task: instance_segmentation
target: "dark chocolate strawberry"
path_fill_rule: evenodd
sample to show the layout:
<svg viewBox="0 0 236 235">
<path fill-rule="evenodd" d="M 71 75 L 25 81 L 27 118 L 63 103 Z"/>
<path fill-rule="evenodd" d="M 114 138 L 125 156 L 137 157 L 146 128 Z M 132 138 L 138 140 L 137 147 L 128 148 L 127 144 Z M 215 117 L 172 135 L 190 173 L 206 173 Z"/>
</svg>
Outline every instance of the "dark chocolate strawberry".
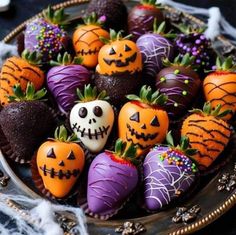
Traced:
<svg viewBox="0 0 236 235">
<path fill-rule="evenodd" d="M 172 119 L 180 116 L 184 114 L 189 107 L 193 102 L 198 92 L 201 82 L 197 73 L 192 69 L 191 65 L 195 58 L 190 56 L 189 54 L 186 54 L 181 60 L 179 56 L 174 60 L 174 63 L 170 63 L 168 60 L 164 60 L 164 62 L 167 67 L 163 69 L 157 74 L 156 81 L 156 88 L 162 93 L 166 94 L 168 97 L 165 107 L 169 115 Z"/>
<path fill-rule="evenodd" d="M 43 97 L 46 93 L 45 89 L 35 92 L 33 85 L 28 83 L 25 95 L 18 84 L 14 87 L 15 97 L 10 97 L 11 100 L 15 100 L 15 102 L 11 103 L 4 107 L 0 113 L 0 123 L 1 129 L 6 139 L 10 146 L 11 154 L 6 153 L 7 156 L 20 163 L 25 163 L 29 162 L 38 146 L 39 146 L 42 140 L 47 137 L 51 130 L 54 129 L 55 123 L 54 115 L 48 106 L 41 101 L 38 100 Z M 2 145 L 2 147 L 3 153 L 5 153 L 5 149 Z"/>
<path fill-rule="evenodd" d="M 136 167 L 133 162 L 135 159 L 136 149 L 133 144 L 125 151 L 126 144 L 120 140 L 117 140 L 115 148 L 115 152 L 111 152 L 107 151 L 99 154 L 93 161 L 90 167 L 88 175 L 88 182 L 87 195 L 88 207 L 93 213 L 103 217 L 107 218 L 115 214 L 122 207 L 125 202 L 134 191 L 137 186 L 138 182 L 138 171 Z"/>
<path fill-rule="evenodd" d="M 149 32 L 153 30 L 153 25 L 155 18 L 157 21 L 157 25 L 160 25 L 161 23 L 164 19 L 164 17 L 160 9 L 160 4 L 156 4 L 156 0 L 141 0 L 140 3 L 130 10 L 128 17 L 128 27 L 129 31 L 133 36 L 133 40 L 135 41 L 142 35 Z"/>
</svg>

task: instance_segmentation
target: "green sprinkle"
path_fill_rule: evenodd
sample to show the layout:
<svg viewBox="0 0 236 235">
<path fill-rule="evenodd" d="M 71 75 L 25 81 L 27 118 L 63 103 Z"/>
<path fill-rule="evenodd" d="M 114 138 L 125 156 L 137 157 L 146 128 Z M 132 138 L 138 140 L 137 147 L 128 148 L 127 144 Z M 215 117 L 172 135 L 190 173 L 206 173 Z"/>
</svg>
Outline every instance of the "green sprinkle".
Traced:
<svg viewBox="0 0 236 235">
<path fill-rule="evenodd" d="M 161 77 L 160 80 L 162 82 L 166 81 L 166 78 L 165 77 Z"/>
<path fill-rule="evenodd" d="M 184 82 L 186 84 L 190 83 L 188 82 L 190 81 L 186 79 Z"/>
<path fill-rule="evenodd" d="M 175 75 L 179 74 L 180 72 L 177 68 L 174 72 Z"/>
<path fill-rule="evenodd" d="M 183 91 L 182 93 L 185 97 L 187 95 L 187 91 Z"/>
</svg>

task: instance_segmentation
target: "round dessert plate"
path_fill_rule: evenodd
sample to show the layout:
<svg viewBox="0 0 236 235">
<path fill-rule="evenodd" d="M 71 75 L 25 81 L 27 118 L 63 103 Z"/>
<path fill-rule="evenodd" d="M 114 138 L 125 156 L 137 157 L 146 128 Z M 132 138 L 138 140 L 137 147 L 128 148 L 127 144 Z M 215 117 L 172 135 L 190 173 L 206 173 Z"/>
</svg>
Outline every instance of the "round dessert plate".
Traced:
<svg viewBox="0 0 236 235">
<path fill-rule="evenodd" d="M 103 221 L 89 217 L 87 217 L 89 233 L 92 234 L 102 235 L 109 234 L 116 234 L 115 228 L 122 225 L 127 221 L 143 224 L 146 230 L 145 234 L 149 235 L 156 234 L 161 235 L 168 234 L 175 235 L 188 234 L 197 231 L 211 223 L 226 212 L 236 204 L 236 190 L 232 191 L 224 191 L 220 192 L 217 190 L 218 186 L 218 182 L 222 175 L 226 173 L 233 173 L 235 164 L 234 156 L 235 152 L 236 140 L 235 133 L 231 139 L 229 145 L 223 153 L 219 162 L 212 172 L 205 176 L 202 176 L 198 188 L 194 194 L 190 194 L 180 202 L 158 213 L 152 214 L 148 214 L 142 209 L 133 208 L 133 204 L 127 204 L 126 208 L 113 218 L 107 221 Z M 12 180 L 12 183 L 1 192 L 5 193 L 10 192 L 13 187 L 18 187 L 21 192 L 33 198 L 37 198 L 40 197 L 32 181 L 30 167 L 18 165 L 5 158 L 1 153 L 0 156 L 0 165 L 6 172 Z M 196 220 L 189 224 L 179 223 L 173 223 L 172 219 L 176 214 L 176 207 L 183 207 L 192 208 L 195 205 L 200 206 L 201 210 L 198 214 Z M 54 6 L 55 10 L 61 7 L 66 7 L 66 12 L 71 20 L 77 19 L 80 14 L 87 6 L 87 1 L 81 0 L 72 0 Z M 222 36 L 220 36 L 214 41 L 213 46 L 218 54 L 222 54 L 225 49 L 232 50 L 233 46 L 229 41 Z M 2 40 L 7 43 L 15 43 L 17 35 L 23 31 L 25 27 L 26 21 L 19 26 Z M 181 12 L 181 16 L 188 24 L 204 25 L 204 22 L 190 15 Z M 180 15 L 180 12 L 170 7 L 165 6 L 165 13 L 170 15 Z M 125 1 L 128 7 L 134 6 L 138 2 L 130 1 Z M 41 13 L 35 16 L 36 17 L 41 16 Z M 222 166 L 221 162 L 225 163 Z"/>
</svg>

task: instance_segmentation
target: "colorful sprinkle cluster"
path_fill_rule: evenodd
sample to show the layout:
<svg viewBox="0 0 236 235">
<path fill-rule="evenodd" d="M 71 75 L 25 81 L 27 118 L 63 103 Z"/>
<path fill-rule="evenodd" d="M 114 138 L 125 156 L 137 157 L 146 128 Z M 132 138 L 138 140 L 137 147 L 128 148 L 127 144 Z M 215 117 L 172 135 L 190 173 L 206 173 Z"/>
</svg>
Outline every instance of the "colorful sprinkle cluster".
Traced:
<svg viewBox="0 0 236 235">
<path fill-rule="evenodd" d="M 27 37 L 31 40 L 32 46 L 34 48 L 30 48 L 28 49 L 39 51 L 43 54 L 43 61 L 47 61 L 55 57 L 63 48 L 63 42 L 62 44 L 63 39 L 66 35 L 66 34 L 59 26 L 50 24 L 46 22 L 47 21 L 40 19 L 38 19 L 29 24 L 26 31 L 27 35 L 31 35 L 31 37 Z"/>
<path fill-rule="evenodd" d="M 179 166 L 182 171 L 189 172 L 197 172 L 197 168 L 195 163 L 194 163 L 187 157 L 182 153 L 177 151 L 170 148 L 169 149 L 169 150 L 159 155 L 160 160 L 162 161 L 166 160 L 167 161 L 169 165 L 174 165 Z"/>
</svg>

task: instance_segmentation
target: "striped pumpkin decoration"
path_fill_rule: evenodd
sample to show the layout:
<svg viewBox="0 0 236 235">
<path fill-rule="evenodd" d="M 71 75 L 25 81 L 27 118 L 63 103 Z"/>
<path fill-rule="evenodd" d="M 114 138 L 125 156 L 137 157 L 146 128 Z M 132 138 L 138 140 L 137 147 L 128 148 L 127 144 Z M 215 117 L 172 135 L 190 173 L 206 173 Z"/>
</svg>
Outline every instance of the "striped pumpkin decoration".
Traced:
<svg viewBox="0 0 236 235">
<path fill-rule="evenodd" d="M 220 117 L 228 113 L 226 112 L 220 113 L 218 112 L 221 106 L 222 105 L 218 105 L 215 111 L 201 112 L 200 110 L 196 110 L 196 113 L 191 114 L 183 123 L 181 133 L 182 136 L 188 136 L 191 148 L 197 149 L 199 151 L 191 157 L 199 164 L 199 168 L 203 169 L 210 166 L 220 154 L 228 144 L 231 135 L 231 131 L 229 125 L 223 120 L 217 117 Z M 206 103 L 205 107 L 207 106 L 209 111 L 210 103 Z"/>
<path fill-rule="evenodd" d="M 22 58 L 13 56 L 15 57 L 8 58 L 5 62 L 3 66 L 1 71 L 0 82 L 0 101 L 2 106 L 4 106 L 9 103 L 8 96 L 14 95 L 13 94 L 13 88 L 16 84 L 20 84 L 21 87 L 23 91 L 25 91 L 27 86 L 27 83 L 30 82 L 34 85 L 36 90 L 38 90 L 42 87 L 44 80 L 44 74 L 42 70 L 35 65 L 31 64 L 26 60 Z"/>
</svg>

